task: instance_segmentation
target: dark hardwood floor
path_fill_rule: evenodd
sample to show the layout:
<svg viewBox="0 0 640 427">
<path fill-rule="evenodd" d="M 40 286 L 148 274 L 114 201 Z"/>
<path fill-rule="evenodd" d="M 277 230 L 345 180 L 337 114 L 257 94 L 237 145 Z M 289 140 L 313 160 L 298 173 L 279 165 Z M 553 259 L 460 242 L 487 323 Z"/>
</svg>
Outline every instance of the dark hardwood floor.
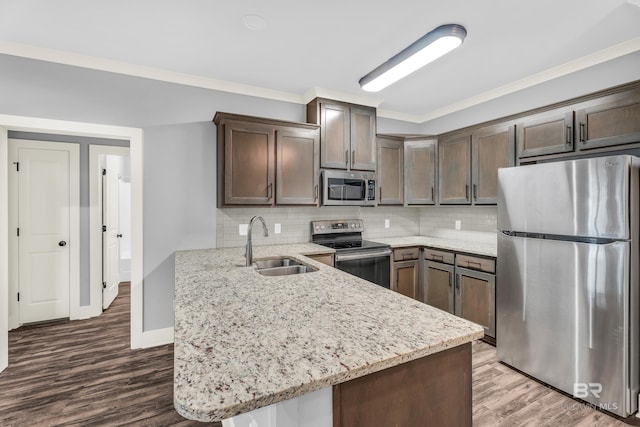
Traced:
<svg viewBox="0 0 640 427">
<path fill-rule="evenodd" d="M 0 426 L 90 426 L 94 425 L 179 426 L 207 425 L 183 419 L 173 408 L 173 344 L 142 350 L 130 350 L 130 289 L 128 284 L 122 284 L 119 295 L 108 310 L 100 317 L 81 321 L 65 321 L 22 327 L 9 332 L 9 367 L 0 374 Z"/>
<path fill-rule="evenodd" d="M 121 285 L 119 296 L 105 313 L 98 318 L 73 322 L 65 321 L 22 327 L 9 333 L 9 368 L 0 374 L 0 426 L 125 426 L 194 426 L 217 425 L 194 422 L 184 419 L 173 409 L 173 346 L 169 345 L 141 350 L 129 350 L 130 301 L 129 286 Z M 580 403 L 513 370 L 497 361 L 494 347 L 480 341 L 473 343 L 473 426 L 626 426 L 621 421 Z"/>
</svg>

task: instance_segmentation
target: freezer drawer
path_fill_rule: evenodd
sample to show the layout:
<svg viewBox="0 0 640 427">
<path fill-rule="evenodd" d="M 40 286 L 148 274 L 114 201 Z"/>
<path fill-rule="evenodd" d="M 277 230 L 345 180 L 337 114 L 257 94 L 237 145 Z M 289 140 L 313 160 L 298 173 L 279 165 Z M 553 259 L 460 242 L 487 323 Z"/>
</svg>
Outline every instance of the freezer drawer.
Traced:
<svg viewBox="0 0 640 427">
<path fill-rule="evenodd" d="M 637 378 L 632 378 L 630 373 L 638 373 L 638 355 L 630 354 L 629 310 L 637 310 L 637 301 L 630 305 L 630 284 L 629 277 L 630 243 L 622 241 L 605 244 L 597 244 L 507 236 L 499 232 L 497 280 L 502 284 L 497 297 L 497 351 L 498 359 L 542 381 L 618 415 L 626 416 L 637 410 Z"/>
</svg>

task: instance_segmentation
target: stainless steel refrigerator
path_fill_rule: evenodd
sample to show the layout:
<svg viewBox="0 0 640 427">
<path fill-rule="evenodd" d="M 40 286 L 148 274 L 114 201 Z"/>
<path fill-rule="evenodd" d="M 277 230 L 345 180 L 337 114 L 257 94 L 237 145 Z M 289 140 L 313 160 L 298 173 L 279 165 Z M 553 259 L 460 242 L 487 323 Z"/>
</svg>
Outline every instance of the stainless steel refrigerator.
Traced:
<svg viewBox="0 0 640 427">
<path fill-rule="evenodd" d="M 640 159 L 625 155 L 530 165 L 499 169 L 497 287 L 497 355 L 499 360 L 548 384 L 598 407 L 624 417 L 638 411 L 639 367 L 639 310 L 640 302 L 639 283 Z"/>
</svg>

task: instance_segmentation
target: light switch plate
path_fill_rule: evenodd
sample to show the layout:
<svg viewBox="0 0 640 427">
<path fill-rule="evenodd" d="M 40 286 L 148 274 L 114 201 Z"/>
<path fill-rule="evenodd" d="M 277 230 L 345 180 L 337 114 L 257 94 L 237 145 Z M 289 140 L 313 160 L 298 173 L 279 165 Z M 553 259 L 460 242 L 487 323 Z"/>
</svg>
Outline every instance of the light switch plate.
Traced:
<svg viewBox="0 0 640 427">
<path fill-rule="evenodd" d="M 239 235 L 244 236 L 246 236 L 248 233 L 248 224 L 239 224 Z"/>
<path fill-rule="evenodd" d="M 389 219 L 385 219 L 384 222 L 384 228 L 388 229 L 389 227 L 390 229 L 390 221 Z"/>
<path fill-rule="evenodd" d="M 456 220 L 455 223 L 455 228 L 456 230 L 460 230 L 461 228 L 461 222 L 460 220 Z"/>
<path fill-rule="evenodd" d="M 280 234 L 281 232 L 281 224 L 279 223 L 275 223 L 274 228 L 274 234 Z"/>
</svg>

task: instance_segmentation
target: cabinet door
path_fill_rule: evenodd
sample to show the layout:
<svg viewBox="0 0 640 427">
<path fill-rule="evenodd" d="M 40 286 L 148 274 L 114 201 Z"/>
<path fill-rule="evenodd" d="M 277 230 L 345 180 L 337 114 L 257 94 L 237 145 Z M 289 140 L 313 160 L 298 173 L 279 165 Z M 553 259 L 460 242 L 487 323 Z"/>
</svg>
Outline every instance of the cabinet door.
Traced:
<svg viewBox="0 0 640 427">
<path fill-rule="evenodd" d="M 561 110 L 548 113 L 544 113 L 527 118 L 520 123 L 516 125 L 517 133 L 518 158 L 567 152 L 573 151 L 573 111 L 567 111 Z"/>
<path fill-rule="evenodd" d="M 275 174 L 274 170 L 275 160 L 275 133 L 273 127 L 252 123 L 246 123 L 228 120 L 225 124 L 225 137 L 224 144 L 225 168 L 224 172 L 225 186 L 225 204 L 247 204 L 272 205 L 274 200 L 273 196 L 274 190 L 273 186 Z"/>
<path fill-rule="evenodd" d="M 497 177 L 499 168 L 514 166 L 515 159 L 515 126 L 499 125 L 482 129 L 472 135 L 472 171 L 473 177 L 472 194 L 473 204 L 497 204 Z"/>
<path fill-rule="evenodd" d="M 405 143 L 404 151 L 405 181 L 405 201 L 406 205 L 431 205 L 435 204 L 436 151 L 437 145 L 437 140 L 414 141 L 409 141 Z"/>
<path fill-rule="evenodd" d="M 415 299 L 420 299 L 419 290 L 419 260 L 412 261 L 394 262 L 393 269 L 393 284 L 392 290 Z"/>
<path fill-rule="evenodd" d="M 319 155 L 319 130 L 313 129 L 280 128 L 276 132 L 276 204 L 318 205 Z"/>
<path fill-rule="evenodd" d="M 454 280 L 454 266 L 430 261 L 425 261 L 423 272 L 423 302 L 447 312 L 454 314 L 454 294 L 453 290 Z"/>
<path fill-rule="evenodd" d="M 483 326 L 485 330 L 485 335 L 495 338 L 495 275 L 462 268 L 456 268 L 455 314 L 458 316 L 479 324 Z"/>
<path fill-rule="evenodd" d="M 378 205 L 402 205 L 404 201 L 404 171 L 403 140 L 398 140 L 390 138 L 378 137 L 377 143 L 378 151 L 378 196 Z"/>
<path fill-rule="evenodd" d="M 613 95 L 601 100 L 596 101 L 595 105 L 577 110 L 576 115 L 576 139 L 580 150 L 600 147 L 617 145 L 636 142 L 640 142 L 640 91 Z"/>
<path fill-rule="evenodd" d="M 470 196 L 471 174 L 471 137 L 467 135 L 442 141 L 439 144 L 439 190 L 438 195 L 440 204 L 470 204 L 471 200 Z"/>
<path fill-rule="evenodd" d="M 347 169 L 350 161 L 350 112 L 348 107 L 340 104 L 321 103 L 320 110 L 321 136 L 321 153 L 320 166 L 323 168 L 328 168 Z"/>
<path fill-rule="evenodd" d="M 376 171 L 376 116 L 375 109 L 355 107 L 350 108 L 350 122 L 351 162 L 350 167 L 354 170 Z"/>
</svg>

